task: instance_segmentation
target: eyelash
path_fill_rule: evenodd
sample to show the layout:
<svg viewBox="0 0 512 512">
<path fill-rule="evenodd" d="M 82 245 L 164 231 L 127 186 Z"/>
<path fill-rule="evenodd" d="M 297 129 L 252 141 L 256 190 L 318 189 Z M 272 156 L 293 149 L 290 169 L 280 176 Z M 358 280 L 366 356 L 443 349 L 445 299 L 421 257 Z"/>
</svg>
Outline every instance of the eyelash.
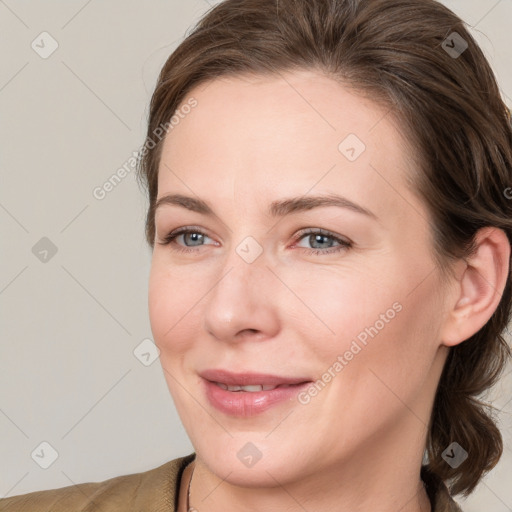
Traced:
<svg viewBox="0 0 512 512">
<path fill-rule="evenodd" d="M 340 238 L 326 230 L 314 228 L 307 228 L 307 229 L 300 231 L 294 239 L 294 243 L 298 242 L 307 235 L 316 234 L 331 238 L 340 244 L 339 246 L 323 250 L 321 249 L 311 249 L 301 248 L 307 251 L 307 255 L 322 255 L 336 253 L 346 250 L 352 247 L 352 243 L 346 240 Z M 209 236 L 199 228 L 184 227 L 186 228 L 180 228 L 168 234 L 163 240 L 158 243 L 161 245 L 174 245 L 173 250 L 180 253 L 193 253 L 197 251 L 197 249 L 186 247 L 176 246 L 175 239 L 182 234 L 196 233 L 205 236 Z"/>
</svg>

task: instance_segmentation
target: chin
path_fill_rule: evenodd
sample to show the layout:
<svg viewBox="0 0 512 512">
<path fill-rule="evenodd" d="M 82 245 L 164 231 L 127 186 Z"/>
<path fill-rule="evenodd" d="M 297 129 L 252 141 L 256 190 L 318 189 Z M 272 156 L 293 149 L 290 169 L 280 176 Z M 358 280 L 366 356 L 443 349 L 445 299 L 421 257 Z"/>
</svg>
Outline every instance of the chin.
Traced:
<svg viewBox="0 0 512 512">
<path fill-rule="evenodd" d="M 218 438 L 210 440 L 204 439 L 198 443 L 194 443 L 195 450 L 198 458 L 218 477 L 234 485 L 246 487 L 274 487 L 289 479 L 292 475 L 288 474 L 293 467 L 294 472 L 300 470 L 297 454 L 288 454 L 270 442 L 263 439 L 266 434 L 249 434 L 238 433 L 231 437 L 226 433 L 221 442 Z"/>
</svg>

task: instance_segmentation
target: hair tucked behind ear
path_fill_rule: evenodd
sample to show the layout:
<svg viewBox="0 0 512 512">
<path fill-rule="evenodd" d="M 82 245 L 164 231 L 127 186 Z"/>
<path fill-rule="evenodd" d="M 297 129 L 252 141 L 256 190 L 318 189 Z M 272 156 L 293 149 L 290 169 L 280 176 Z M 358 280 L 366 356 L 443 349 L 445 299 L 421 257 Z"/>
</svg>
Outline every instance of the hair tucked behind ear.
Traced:
<svg viewBox="0 0 512 512">
<path fill-rule="evenodd" d="M 451 263 L 470 254 L 475 234 L 483 226 L 495 226 L 503 230 L 512 244 L 512 133 L 509 117 L 493 73 L 481 50 L 460 19 L 448 9 L 434 0 L 227 0 L 212 8 L 199 22 L 169 58 L 162 69 L 151 101 L 147 138 L 139 168 L 139 177 L 150 193 L 146 226 L 147 242 L 153 247 L 155 235 L 154 208 L 157 195 L 158 169 L 163 139 L 155 137 L 194 86 L 223 75 L 249 73 L 270 74 L 292 69 L 316 69 L 389 109 L 412 149 L 417 165 L 410 185 L 428 207 L 432 220 L 432 252 L 442 272 L 450 275 Z M 495 466 L 502 452 L 502 438 L 488 409 L 478 398 L 497 380 L 511 351 L 502 335 L 510 319 L 512 302 L 512 285 L 510 274 L 499 305 L 488 323 L 472 337 L 450 350 L 436 394 L 427 441 L 427 469 L 442 479 L 451 482 L 451 493 L 470 494 L 485 472 Z M 453 469 L 440 455 L 454 441 L 468 452 L 468 459 Z"/>
</svg>

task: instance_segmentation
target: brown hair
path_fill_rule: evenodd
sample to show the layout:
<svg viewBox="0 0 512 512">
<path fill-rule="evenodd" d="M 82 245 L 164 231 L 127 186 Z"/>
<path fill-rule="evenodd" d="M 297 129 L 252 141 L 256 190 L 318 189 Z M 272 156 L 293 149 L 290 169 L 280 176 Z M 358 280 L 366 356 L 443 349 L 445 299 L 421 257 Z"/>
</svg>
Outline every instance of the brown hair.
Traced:
<svg viewBox="0 0 512 512">
<path fill-rule="evenodd" d="M 316 69 L 368 96 L 391 111 L 417 156 L 419 172 L 410 178 L 416 192 L 428 207 L 433 221 L 431 225 L 433 253 L 442 272 L 449 274 L 452 262 L 470 255 L 477 230 L 487 225 L 503 229 L 512 245 L 512 194 L 505 193 L 512 185 L 512 133 L 509 116 L 494 75 L 484 55 L 460 18 L 435 0 L 226 0 L 209 10 L 170 56 L 162 69 L 151 101 L 146 142 L 139 162 L 138 177 L 150 196 L 145 229 L 147 242 L 154 248 L 154 208 L 158 190 L 158 170 L 163 137 L 154 142 L 161 126 L 169 127 L 169 120 L 192 87 L 221 76 L 248 73 L 274 76 L 281 71 L 297 69 Z M 512 284 L 510 273 L 499 305 L 488 323 L 469 339 L 451 349 L 437 389 L 426 445 L 425 469 L 443 480 L 449 480 L 452 494 L 471 493 L 483 475 L 497 464 L 503 450 L 502 437 L 492 417 L 492 409 L 479 398 L 499 377 L 512 352 L 502 335 L 510 319 L 512 303 Z M 454 440 L 468 452 L 468 459 L 453 469 L 440 455 Z"/>
</svg>

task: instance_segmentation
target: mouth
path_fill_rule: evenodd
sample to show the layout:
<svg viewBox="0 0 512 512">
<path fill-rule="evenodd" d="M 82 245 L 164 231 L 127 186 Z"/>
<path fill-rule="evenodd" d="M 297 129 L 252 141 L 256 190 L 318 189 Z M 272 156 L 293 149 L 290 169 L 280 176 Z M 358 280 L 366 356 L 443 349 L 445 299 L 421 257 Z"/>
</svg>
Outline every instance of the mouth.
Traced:
<svg viewBox="0 0 512 512">
<path fill-rule="evenodd" d="M 311 379 L 306 377 L 292 377 L 261 373 L 251 372 L 236 373 L 221 369 L 208 369 L 199 374 L 204 379 L 221 386 L 224 389 L 233 388 L 229 391 L 239 391 L 241 390 L 251 392 L 265 390 L 270 390 L 279 387 L 291 386 L 307 382 L 311 382 Z"/>
<path fill-rule="evenodd" d="M 291 384 L 269 385 L 260 384 L 252 385 L 228 385 L 224 383 L 218 382 L 212 382 L 216 385 L 225 390 L 233 392 L 238 392 L 242 391 L 246 392 L 250 392 L 269 391 L 278 388 L 290 387 L 299 385 L 301 384 Z"/>
<path fill-rule="evenodd" d="M 306 377 L 291 377 L 257 373 L 235 373 L 224 370 L 208 370 L 200 373 L 204 383 L 206 397 L 212 406 L 225 414 L 232 416 L 244 417 L 253 416 L 279 404 L 285 404 L 298 403 L 295 399 L 297 394 L 311 384 L 312 380 Z"/>
</svg>

